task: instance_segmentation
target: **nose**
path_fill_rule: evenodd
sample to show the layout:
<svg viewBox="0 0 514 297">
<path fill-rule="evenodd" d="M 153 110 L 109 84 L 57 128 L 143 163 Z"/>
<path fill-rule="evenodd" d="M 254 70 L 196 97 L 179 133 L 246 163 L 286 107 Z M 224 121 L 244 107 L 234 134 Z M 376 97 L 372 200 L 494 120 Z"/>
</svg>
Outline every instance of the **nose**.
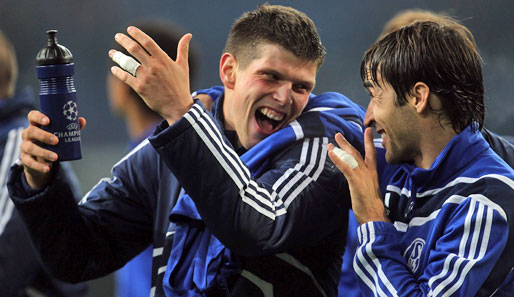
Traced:
<svg viewBox="0 0 514 297">
<path fill-rule="evenodd" d="M 374 122 L 373 109 L 373 101 L 370 101 L 367 108 L 364 120 L 364 125 L 367 127 L 372 127 L 374 126 Z"/>
<path fill-rule="evenodd" d="M 292 83 L 288 82 L 284 82 L 277 88 L 273 94 L 273 98 L 277 101 L 278 101 L 280 105 L 284 105 L 290 103 L 292 100 L 291 96 L 292 90 Z"/>
</svg>

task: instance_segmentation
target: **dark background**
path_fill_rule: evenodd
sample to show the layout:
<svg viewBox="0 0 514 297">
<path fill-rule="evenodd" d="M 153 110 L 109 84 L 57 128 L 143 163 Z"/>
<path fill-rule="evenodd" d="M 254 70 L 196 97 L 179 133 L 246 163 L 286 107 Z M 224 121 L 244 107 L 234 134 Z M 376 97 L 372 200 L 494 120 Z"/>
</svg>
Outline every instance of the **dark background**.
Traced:
<svg viewBox="0 0 514 297">
<path fill-rule="evenodd" d="M 226 0 L 222 1 L 206 0 L 175 1 L 171 0 L 101 0 L 76 1 L 40 0 L 0 0 L 0 27 L 16 47 L 20 69 L 19 87 L 28 85 L 37 96 L 38 86 L 35 71 L 35 57 L 40 48 L 46 45 L 46 29 L 58 29 L 58 41 L 72 51 L 74 57 L 76 74 L 75 79 L 80 114 L 88 120 L 87 128 L 82 131 L 83 159 L 72 163 L 86 192 L 102 177 L 110 175 L 110 167 L 126 153 L 128 139 L 123 120 L 111 114 L 107 98 L 105 84 L 106 74 L 109 70 L 107 52 L 112 46 L 114 33 L 125 32 L 126 25 L 137 19 L 160 18 L 172 21 L 194 35 L 192 41 L 199 50 L 201 59 L 198 78 L 194 87 L 203 88 L 220 84 L 218 73 L 219 57 L 232 22 L 245 11 L 254 9 L 265 1 Z M 314 1 L 302 0 L 298 1 L 268 1 L 273 4 L 290 5 L 308 14 L 317 25 L 328 54 L 324 64 L 319 72 L 315 94 L 327 91 L 339 91 L 365 106 L 368 98 L 362 87 L 359 71 L 362 54 L 375 40 L 386 21 L 399 11 L 408 8 L 421 8 L 439 12 L 444 11 L 462 21 L 473 33 L 484 61 L 483 67 L 487 109 L 485 126 L 501 134 L 514 135 L 514 106 L 513 102 L 514 78 L 514 18 L 514 0 L 485 1 L 469 0 L 438 0 L 422 1 L 408 0 L 386 1 L 355 0 L 349 1 Z M 93 282 L 92 296 L 112 296 L 112 276 Z"/>
</svg>

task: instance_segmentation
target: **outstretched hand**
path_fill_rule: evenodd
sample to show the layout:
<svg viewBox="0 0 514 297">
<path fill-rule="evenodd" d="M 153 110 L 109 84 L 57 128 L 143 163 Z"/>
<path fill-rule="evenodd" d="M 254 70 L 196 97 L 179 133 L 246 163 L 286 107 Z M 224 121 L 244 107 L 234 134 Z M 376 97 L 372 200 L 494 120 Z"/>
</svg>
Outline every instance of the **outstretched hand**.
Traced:
<svg viewBox="0 0 514 297">
<path fill-rule="evenodd" d="M 328 144 L 328 156 L 345 176 L 348 182 L 352 201 L 352 208 L 358 222 L 360 224 L 366 223 L 372 221 L 388 221 L 384 211 L 384 205 L 381 198 L 378 181 L 378 176 L 376 164 L 376 151 L 373 142 L 372 128 L 367 128 L 364 133 L 365 155 L 364 161 L 359 152 L 339 133 L 336 134 L 335 139 L 340 148 L 353 157 L 357 161 L 357 167 L 353 168 L 338 157 L 334 151 L 335 146 L 332 144 Z"/>
<path fill-rule="evenodd" d="M 189 45 L 192 35 L 186 33 L 180 40 L 177 49 L 177 57 L 174 62 L 146 33 L 131 25 L 127 30 L 130 37 L 121 33 L 115 34 L 115 40 L 129 52 L 134 57 L 142 64 L 137 68 L 134 76 L 117 66 L 113 66 L 111 70 L 114 76 L 124 82 L 136 91 L 150 108 L 158 113 L 167 120 L 170 125 L 182 117 L 193 105 L 193 101 L 190 94 L 188 57 Z M 112 59 L 116 52 L 115 50 L 110 50 L 109 55 Z"/>
<path fill-rule="evenodd" d="M 58 155 L 54 152 L 43 148 L 41 145 L 56 145 L 59 140 L 57 136 L 40 128 L 41 126 L 45 126 L 50 123 L 50 119 L 39 111 L 33 110 L 28 113 L 29 126 L 22 131 L 22 142 L 20 146 L 21 160 L 24 167 L 24 171 L 27 182 L 33 188 L 42 188 L 46 186 L 50 180 L 52 164 L 58 160 Z M 80 129 L 84 128 L 86 124 L 86 120 L 80 116 L 79 121 Z"/>
</svg>

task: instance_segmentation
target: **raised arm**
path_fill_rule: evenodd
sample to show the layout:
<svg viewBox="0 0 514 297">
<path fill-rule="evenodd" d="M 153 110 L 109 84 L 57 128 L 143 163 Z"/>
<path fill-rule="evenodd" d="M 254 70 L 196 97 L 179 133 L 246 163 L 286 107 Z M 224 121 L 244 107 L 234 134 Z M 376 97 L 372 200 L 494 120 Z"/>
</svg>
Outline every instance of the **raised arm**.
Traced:
<svg viewBox="0 0 514 297">
<path fill-rule="evenodd" d="M 202 218 L 215 236 L 233 251 L 242 255 L 253 256 L 276 253 L 299 246 L 307 246 L 320 243 L 321 239 L 333 238 L 344 238 L 349 204 L 346 181 L 327 157 L 326 145 L 332 140 L 328 137 L 305 138 L 295 141 L 294 136 L 291 145 L 281 151 L 279 142 L 273 144 L 273 140 L 283 140 L 284 136 L 279 132 L 260 143 L 255 148 L 259 153 L 266 154 L 265 142 L 270 141 L 270 147 L 278 150 L 274 153 L 270 153 L 270 158 L 257 171 L 245 164 L 226 141 L 210 115 L 196 103 L 184 118 L 171 127 L 161 127 L 162 131 L 149 140 L 194 201 Z M 357 128 L 352 124 L 348 124 L 348 129 Z M 246 160 L 252 168 L 252 160 Z"/>
<path fill-rule="evenodd" d="M 122 46 L 142 64 L 137 68 L 134 76 L 118 67 L 112 67 L 111 70 L 114 75 L 131 87 L 140 95 L 148 106 L 162 116 L 171 125 L 179 119 L 190 109 L 193 104 L 193 100 L 190 94 L 188 56 L 189 43 L 192 37 L 192 34 L 187 34 L 182 37 L 178 45 L 176 62 L 174 61 L 147 35 L 136 27 L 131 26 L 126 29 L 130 37 L 124 34 L 119 33 L 115 35 L 115 40 Z M 108 55 L 114 59 L 115 50 L 110 50 Z"/>
<path fill-rule="evenodd" d="M 152 240 L 152 214 L 156 203 L 151 198 L 157 185 L 147 180 L 159 182 L 158 170 L 152 170 L 141 176 L 141 164 L 157 163 L 157 156 L 152 148 L 148 145 L 149 157 L 142 153 L 131 154 L 113 168 L 113 177 L 99 182 L 88 194 L 81 205 L 77 205 L 75 196 L 65 171 L 59 163 L 53 164 L 50 172 L 51 176 L 47 185 L 34 189 L 25 182 L 23 166 L 15 164 L 11 169 L 8 183 L 9 193 L 17 209 L 23 218 L 34 243 L 43 261 L 56 277 L 72 282 L 87 280 L 105 275 L 119 268 L 150 244 Z"/>
</svg>

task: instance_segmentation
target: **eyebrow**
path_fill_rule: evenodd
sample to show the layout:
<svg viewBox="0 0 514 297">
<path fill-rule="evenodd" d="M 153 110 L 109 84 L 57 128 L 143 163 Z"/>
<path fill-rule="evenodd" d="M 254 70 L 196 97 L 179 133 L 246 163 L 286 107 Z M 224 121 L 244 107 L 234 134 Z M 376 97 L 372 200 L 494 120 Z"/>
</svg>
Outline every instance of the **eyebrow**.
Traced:
<svg viewBox="0 0 514 297">
<path fill-rule="evenodd" d="M 258 73 L 262 74 L 267 73 L 271 73 L 275 75 L 276 75 L 279 80 L 283 80 L 285 79 L 289 80 L 293 82 L 293 84 L 302 84 L 304 85 L 311 90 L 313 90 L 315 86 L 315 80 L 314 82 L 301 80 L 292 80 L 292 78 L 288 77 L 277 71 L 273 69 L 263 68 L 265 69 L 258 70 Z"/>
</svg>

